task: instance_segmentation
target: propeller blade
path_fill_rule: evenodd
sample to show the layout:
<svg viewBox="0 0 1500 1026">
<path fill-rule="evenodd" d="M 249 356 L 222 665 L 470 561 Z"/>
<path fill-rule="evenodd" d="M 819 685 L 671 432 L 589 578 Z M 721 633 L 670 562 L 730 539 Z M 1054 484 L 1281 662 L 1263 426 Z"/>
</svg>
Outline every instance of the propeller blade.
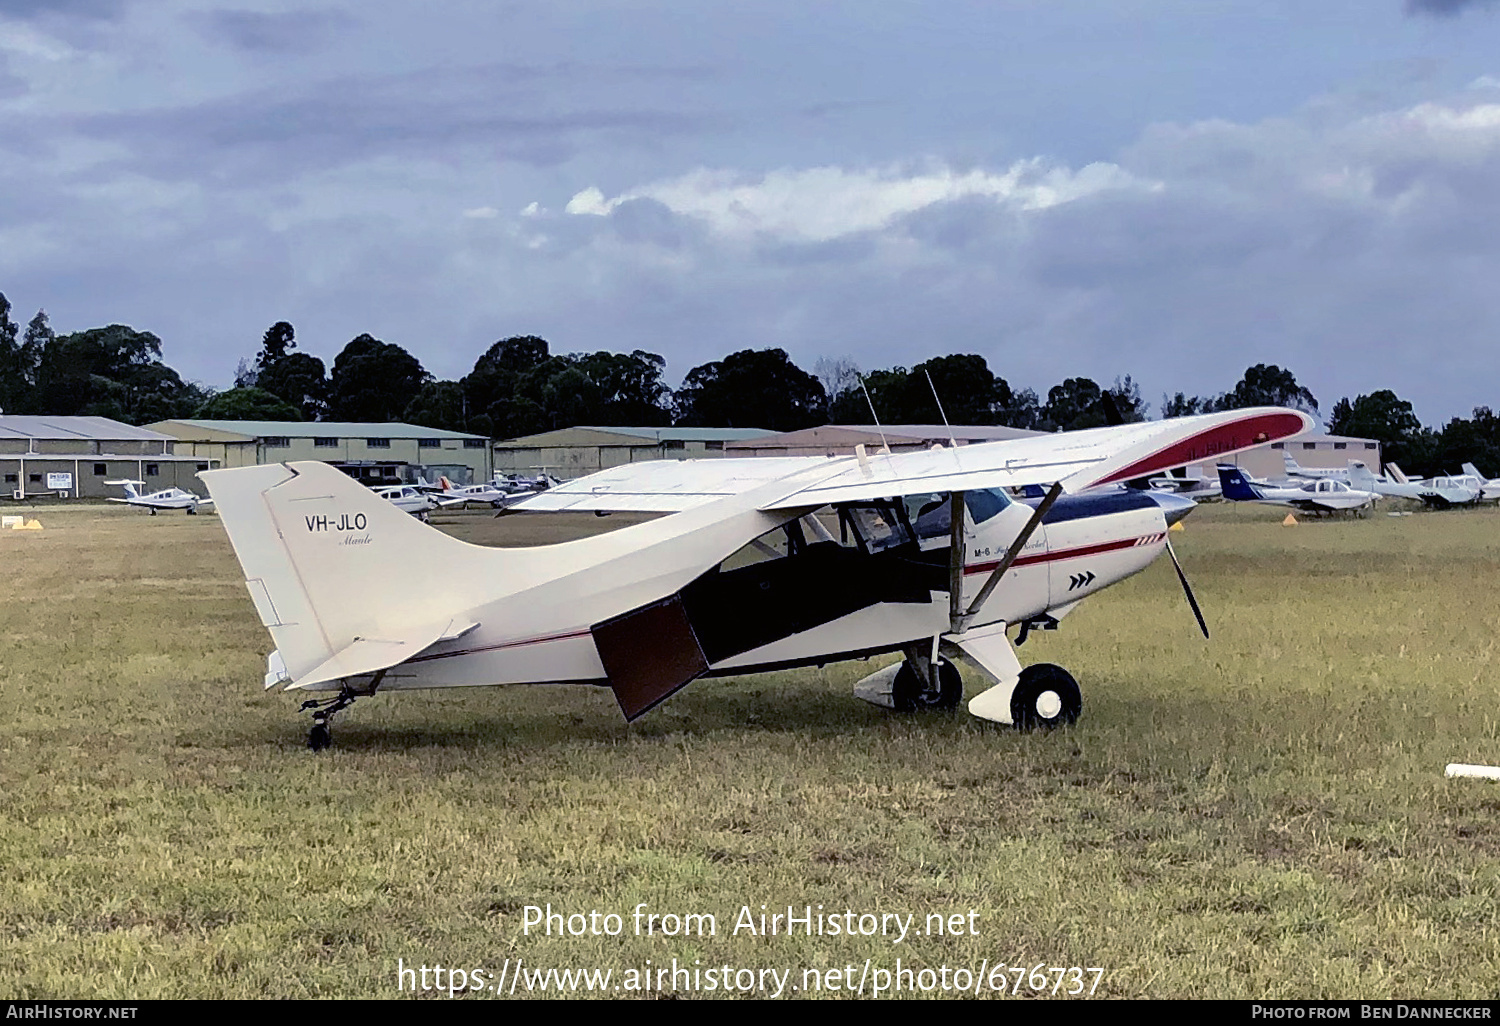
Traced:
<svg viewBox="0 0 1500 1026">
<path fill-rule="evenodd" d="M 1169 537 L 1165 543 L 1169 554 L 1190 606 L 1197 620 L 1199 626 L 1205 638 L 1209 638 L 1209 632 L 1203 615 L 1170 541 Z"/>
</svg>

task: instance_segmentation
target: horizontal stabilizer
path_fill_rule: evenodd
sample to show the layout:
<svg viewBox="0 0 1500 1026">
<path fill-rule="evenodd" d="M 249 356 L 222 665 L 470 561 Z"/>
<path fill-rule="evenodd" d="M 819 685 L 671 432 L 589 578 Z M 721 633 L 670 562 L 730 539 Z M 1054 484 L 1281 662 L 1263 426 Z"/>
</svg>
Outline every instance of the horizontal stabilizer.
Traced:
<svg viewBox="0 0 1500 1026">
<path fill-rule="evenodd" d="M 329 681 L 372 673 L 396 666 L 442 641 L 456 640 L 479 626 L 475 622 L 450 618 L 437 625 L 430 625 L 402 633 L 399 637 L 373 638 L 357 637 L 348 645 L 289 685 L 286 690 L 306 689 Z"/>
</svg>

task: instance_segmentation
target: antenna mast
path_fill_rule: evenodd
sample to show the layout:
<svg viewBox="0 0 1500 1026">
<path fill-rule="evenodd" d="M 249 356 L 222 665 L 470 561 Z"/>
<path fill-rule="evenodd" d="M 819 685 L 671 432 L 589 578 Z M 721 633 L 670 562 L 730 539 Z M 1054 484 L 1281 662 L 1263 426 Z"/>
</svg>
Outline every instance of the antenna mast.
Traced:
<svg viewBox="0 0 1500 1026">
<path fill-rule="evenodd" d="M 956 449 L 956 439 L 947 418 L 936 389 L 929 372 L 925 367 L 924 372 L 937 404 L 941 417 L 950 437 L 950 447 Z"/>
<path fill-rule="evenodd" d="M 859 378 L 862 390 L 866 396 L 869 405 L 878 431 L 882 439 L 882 446 L 884 451 L 889 454 L 890 450 L 871 397 L 862 375 Z"/>
</svg>

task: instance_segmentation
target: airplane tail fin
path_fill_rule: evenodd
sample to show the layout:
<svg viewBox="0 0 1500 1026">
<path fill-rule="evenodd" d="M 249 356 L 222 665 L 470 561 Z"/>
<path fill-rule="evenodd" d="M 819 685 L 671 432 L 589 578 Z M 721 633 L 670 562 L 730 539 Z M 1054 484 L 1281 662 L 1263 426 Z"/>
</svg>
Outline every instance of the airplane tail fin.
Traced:
<svg viewBox="0 0 1500 1026">
<path fill-rule="evenodd" d="M 1217 468 L 1221 484 L 1223 498 L 1236 501 L 1255 500 L 1259 497 L 1244 476 L 1239 467 L 1227 464 L 1219 464 Z"/>
<path fill-rule="evenodd" d="M 1301 476 L 1303 469 L 1298 462 L 1292 457 L 1290 453 L 1283 450 L 1283 460 L 1286 473 L 1290 476 Z"/>
<path fill-rule="evenodd" d="M 392 667 L 440 640 L 472 628 L 459 614 L 477 604 L 486 579 L 506 553 L 461 542 L 425 525 L 337 469 L 316 461 L 201 472 L 245 574 L 247 586 L 263 624 L 270 630 L 284 665 L 286 680 L 299 687 Z"/>
<path fill-rule="evenodd" d="M 1376 483 L 1375 476 L 1361 460 L 1348 460 L 1349 482 L 1352 488 L 1363 491 L 1374 491 Z"/>
<path fill-rule="evenodd" d="M 1474 464 L 1466 462 L 1462 464 L 1461 469 L 1464 474 L 1476 477 L 1483 481 L 1487 479 L 1482 475 Z"/>
<path fill-rule="evenodd" d="M 1387 472 L 1392 479 L 1398 483 L 1405 484 L 1410 483 L 1407 477 L 1395 463 L 1387 463 L 1386 468 Z"/>
<path fill-rule="evenodd" d="M 439 476 L 439 483 L 443 492 L 450 492 L 455 490 L 454 486 L 446 476 Z"/>
</svg>

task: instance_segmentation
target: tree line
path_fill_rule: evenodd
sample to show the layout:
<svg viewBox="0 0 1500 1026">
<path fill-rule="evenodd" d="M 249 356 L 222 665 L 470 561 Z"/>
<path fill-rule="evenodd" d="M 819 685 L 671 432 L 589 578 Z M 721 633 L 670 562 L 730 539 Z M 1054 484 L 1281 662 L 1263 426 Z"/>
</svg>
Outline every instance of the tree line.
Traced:
<svg viewBox="0 0 1500 1026">
<path fill-rule="evenodd" d="M 118 324 L 57 336 L 40 310 L 23 331 L 11 318 L 11 303 L 0 292 L 0 410 L 11 414 L 98 415 L 137 425 L 168 419 L 403 422 L 506 439 L 574 425 L 732 427 L 787 431 L 823 424 L 933 424 L 996 425 L 1047 431 L 1078 429 L 1147 419 L 1150 406 L 1129 374 L 1105 387 L 1086 377 L 1067 378 L 1042 396 L 994 374 L 983 355 L 959 354 L 864 373 L 850 360 L 819 359 L 811 373 L 796 366 L 782 349 L 743 350 L 692 368 L 675 391 L 662 381 L 666 360 L 648 351 L 557 354 L 537 335 L 513 336 L 495 341 L 460 380 L 437 380 L 404 348 L 361 333 L 335 356 L 332 366 L 298 348 L 294 326 L 281 320 L 265 331 L 259 350 L 238 363 L 234 387 L 221 392 L 182 378 L 162 361 L 162 342 L 156 335 Z M 1382 441 L 1386 459 L 1420 476 L 1450 471 L 1466 460 L 1500 474 L 1500 420 L 1485 406 L 1438 429 L 1421 426 L 1409 403 L 1386 390 L 1337 402 L 1326 422 L 1331 433 Z M 1318 401 L 1286 368 L 1258 363 L 1226 392 L 1208 396 L 1162 395 L 1160 416 L 1172 417 L 1261 405 L 1291 406 L 1319 415 Z"/>
</svg>

